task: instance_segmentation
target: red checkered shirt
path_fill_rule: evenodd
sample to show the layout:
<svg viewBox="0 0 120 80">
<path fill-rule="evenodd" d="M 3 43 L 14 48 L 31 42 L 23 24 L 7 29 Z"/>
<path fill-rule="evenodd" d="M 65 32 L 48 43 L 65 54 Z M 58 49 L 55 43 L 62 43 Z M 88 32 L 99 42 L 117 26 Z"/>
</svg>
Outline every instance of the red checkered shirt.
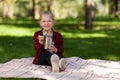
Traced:
<svg viewBox="0 0 120 80">
<path fill-rule="evenodd" d="M 43 28 L 42 30 L 35 32 L 34 35 L 33 40 L 34 38 L 34 46 L 36 54 L 36 55 L 33 61 L 34 64 L 37 64 L 39 57 L 39 55 L 40 57 L 42 53 L 43 55 L 45 51 L 44 46 L 45 45 L 40 44 L 38 39 L 38 35 L 43 35 Z M 61 59 L 63 57 L 63 53 L 64 49 L 63 44 L 63 38 L 61 34 L 57 32 L 53 31 L 53 37 L 54 45 L 57 49 L 57 52 L 54 54 L 57 54 Z"/>
</svg>

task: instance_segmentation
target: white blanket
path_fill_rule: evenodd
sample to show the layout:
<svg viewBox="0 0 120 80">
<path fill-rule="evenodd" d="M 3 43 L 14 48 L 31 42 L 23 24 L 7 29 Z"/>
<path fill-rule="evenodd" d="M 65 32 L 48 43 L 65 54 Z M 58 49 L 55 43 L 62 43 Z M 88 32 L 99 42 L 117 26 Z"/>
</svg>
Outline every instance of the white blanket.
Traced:
<svg viewBox="0 0 120 80">
<path fill-rule="evenodd" d="M 56 73 L 51 72 L 51 68 L 50 66 L 46 66 L 36 65 L 32 64 L 33 58 L 31 57 L 29 58 L 14 59 L 10 61 L 3 64 L 0 64 L 0 77 L 3 78 L 8 78 L 12 77 L 17 78 L 41 78 L 49 80 L 120 80 L 120 61 L 118 62 L 119 61 L 114 62 L 116 61 L 99 60 L 85 60 L 78 57 L 74 57 L 66 58 L 67 62 L 67 68 L 66 70 L 62 72 Z"/>
</svg>

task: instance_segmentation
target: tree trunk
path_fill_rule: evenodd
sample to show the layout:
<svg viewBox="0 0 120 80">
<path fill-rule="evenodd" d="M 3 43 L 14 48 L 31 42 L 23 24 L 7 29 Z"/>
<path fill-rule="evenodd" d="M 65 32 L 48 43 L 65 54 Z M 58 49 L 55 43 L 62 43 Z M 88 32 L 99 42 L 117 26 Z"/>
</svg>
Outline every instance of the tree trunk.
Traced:
<svg viewBox="0 0 120 80">
<path fill-rule="evenodd" d="M 2 22 L 4 23 L 6 20 L 7 15 L 8 11 L 8 8 L 5 1 L 1 2 L 3 3 L 3 9 Z"/>
<path fill-rule="evenodd" d="M 85 17 L 85 29 L 92 29 L 92 24 L 93 20 L 94 16 L 93 18 L 94 9 L 93 2 L 94 4 L 93 0 L 86 0 L 85 9 L 85 14 L 86 12 Z M 93 14 L 92 12 L 93 10 Z"/>
<path fill-rule="evenodd" d="M 40 9 L 39 4 L 39 0 L 32 0 L 32 14 L 33 20 L 38 19 L 39 19 L 40 15 Z"/>
<path fill-rule="evenodd" d="M 50 11 L 51 11 L 52 0 L 46 0 L 47 4 L 47 10 Z"/>
<path fill-rule="evenodd" d="M 10 19 L 14 18 L 14 8 L 13 10 L 14 6 L 14 1 L 13 0 L 9 0 L 9 4 L 8 11 L 9 9 L 8 13 L 9 12 L 8 14 L 9 18 L 12 18 Z"/>
<path fill-rule="evenodd" d="M 109 13 L 109 0 L 105 0 L 105 12 L 107 16 Z"/>
<path fill-rule="evenodd" d="M 118 0 L 114 0 L 114 16 L 117 17 L 118 17 L 119 14 L 118 9 Z"/>
<path fill-rule="evenodd" d="M 92 0 L 91 4 L 92 8 L 91 14 L 92 16 L 92 20 L 94 20 L 95 14 L 95 4 L 94 0 Z"/>
<path fill-rule="evenodd" d="M 32 18 L 34 22 L 35 19 L 35 0 L 32 0 Z"/>
<path fill-rule="evenodd" d="M 13 10 L 14 5 L 14 1 L 12 0 L 4 0 L 2 1 L 3 5 L 3 10 L 2 21 L 4 22 L 6 19 L 8 17 L 12 19 L 14 16 L 14 8 Z"/>
</svg>

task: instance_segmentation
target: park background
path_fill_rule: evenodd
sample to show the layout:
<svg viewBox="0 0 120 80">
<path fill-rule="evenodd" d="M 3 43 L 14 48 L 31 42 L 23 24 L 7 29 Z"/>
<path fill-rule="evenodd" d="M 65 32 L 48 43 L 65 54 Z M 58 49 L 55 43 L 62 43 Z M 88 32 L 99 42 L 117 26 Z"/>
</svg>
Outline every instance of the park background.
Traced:
<svg viewBox="0 0 120 80">
<path fill-rule="evenodd" d="M 67 57 L 71 57 L 76 56 L 85 59 L 94 59 L 111 60 L 120 61 L 120 15 L 119 17 L 120 11 L 120 0 L 0 0 L 0 62 L 1 64 L 6 62 L 12 59 L 17 59 L 21 58 L 34 57 L 35 53 L 33 43 L 33 38 L 34 32 L 40 30 L 39 19 L 39 13 L 45 10 L 52 11 L 55 16 L 56 22 L 55 26 L 55 30 L 60 32 L 63 35 L 64 39 L 64 56 Z M 40 80 L 38 79 L 28 79 L 8 78 L 0 78 L 0 80 Z"/>
</svg>

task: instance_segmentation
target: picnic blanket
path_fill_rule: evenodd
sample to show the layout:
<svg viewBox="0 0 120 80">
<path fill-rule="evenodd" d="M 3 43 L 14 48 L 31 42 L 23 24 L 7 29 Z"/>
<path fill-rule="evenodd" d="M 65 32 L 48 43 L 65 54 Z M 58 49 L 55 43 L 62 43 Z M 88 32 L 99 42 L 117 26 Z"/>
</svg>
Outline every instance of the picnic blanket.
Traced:
<svg viewBox="0 0 120 80">
<path fill-rule="evenodd" d="M 46 66 L 36 65 L 32 64 L 33 58 L 31 57 L 27 58 L 15 59 L 11 59 L 13 60 L 7 62 L 3 64 L 0 64 L 0 77 L 3 78 L 8 78 L 12 77 L 13 78 L 40 78 L 50 80 L 120 80 L 120 61 L 116 61 L 100 60 L 94 60 L 96 59 L 88 60 L 82 59 L 78 57 L 75 57 L 65 58 L 67 61 L 67 69 L 65 71 L 57 73 L 51 72 L 51 68 L 50 66 Z"/>
</svg>

